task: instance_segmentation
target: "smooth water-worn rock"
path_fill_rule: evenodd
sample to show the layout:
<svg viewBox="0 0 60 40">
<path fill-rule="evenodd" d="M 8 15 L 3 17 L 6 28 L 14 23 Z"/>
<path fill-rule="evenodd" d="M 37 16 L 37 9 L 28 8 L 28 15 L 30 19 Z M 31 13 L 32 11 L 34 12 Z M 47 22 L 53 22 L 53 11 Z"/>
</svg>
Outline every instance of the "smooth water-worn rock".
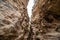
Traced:
<svg viewBox="0 0 60 40">
<path fill-rule="evenodd" d="M 0 40 L 27 40 L 28 35 L 27 37 L 28 34 L 28 31 L 29 19 L 27 12 L 27 8 L 28 0 L 0 0 Z"/>
<path fill-rule="evenodd" d="M 60 40 L 60 3 L 59 5 L 60 1 L 60 0 L 35 0 L 35 4 L 33 8 L 32 18 L 31 16 L 32 20 L 31 18 L 31 24 L 32 34 L 33 32 L 32 36 L 33 40 Z"/>
</svg>

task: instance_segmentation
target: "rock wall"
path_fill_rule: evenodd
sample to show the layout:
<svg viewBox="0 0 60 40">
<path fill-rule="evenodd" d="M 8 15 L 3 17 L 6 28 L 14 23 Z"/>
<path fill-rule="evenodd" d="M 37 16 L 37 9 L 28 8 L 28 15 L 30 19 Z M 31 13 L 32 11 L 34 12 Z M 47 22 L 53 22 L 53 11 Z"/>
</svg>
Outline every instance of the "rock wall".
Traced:
<svg viewBox="0 0 60 40">
<path fill-rule="evenodd" d="M 32 15 L 31 19 L 32 17 L 31 22 L 31 24 L 32 34 L 33 32 L 32 36 L 33 40 L 60 40 L 60 3 L 59 5 L 60 1 L 60 0 L 35 0 L 35 4 L 32 11 L 33 11 Z"/>
<path fill-rule="evenodd" d="M 29 24 L 29 18 L 27 12 L 27 8 L 28 0 L 0 0 L 0 40 L 60 40 L 60 4 L 59 6 L 60 0 L 35 0 L 35 4 L 32 11 L 33 11 L 32 14 L 31 18 L 31 22 L 30 23 L 32 24 Z"/>
<path fill-rule="evenodd" d="M 28 34 L 28 31 L 29 19 L 27 12 L 27 8 L 28 0 L 0 0 L 0 40 L 27 40 L 28 35 L 27 37 Z"/>
</svg>

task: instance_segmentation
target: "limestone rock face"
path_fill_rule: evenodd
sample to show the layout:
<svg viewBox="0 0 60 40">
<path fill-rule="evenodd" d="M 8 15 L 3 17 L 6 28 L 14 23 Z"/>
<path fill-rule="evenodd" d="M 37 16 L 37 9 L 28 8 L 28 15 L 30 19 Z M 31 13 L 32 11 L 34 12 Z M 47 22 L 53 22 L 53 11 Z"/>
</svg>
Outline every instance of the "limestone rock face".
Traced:
<svg viewBox="0 0 60 40">
<path fill-rule="evenodd" d="M 29 0 L 0 0 L 0 40 L 27 40 L 28 35 L 27 37 L 28 33 L 28 32 L 29 18 L 27 12 L 27 7 L 26 9 L 28 1 Z"/>
<path fill-rule="evenodd" d="M 33 8 L 32 18 L 31 16 L 32 20 L 31 18 L 31 24 L 32 34 L 33 32 L 32 36 L 33 40 L 60 40 L 60 3 L 59 5 L 60 1 L 60 0 L 35 0 L 35 4 Z"/>
</svg>

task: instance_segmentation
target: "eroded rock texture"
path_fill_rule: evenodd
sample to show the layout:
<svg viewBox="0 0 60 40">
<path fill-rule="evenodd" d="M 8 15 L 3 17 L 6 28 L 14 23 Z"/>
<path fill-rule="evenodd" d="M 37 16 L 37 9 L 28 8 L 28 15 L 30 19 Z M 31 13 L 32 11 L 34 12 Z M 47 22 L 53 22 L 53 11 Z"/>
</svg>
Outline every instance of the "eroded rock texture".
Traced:
<svg viewBox="0 0 60 40">
<path fill-rule="evenodd" d="M 60 0 L 35 0 L 35 4 L 33 8 L 33 10 L 31 22 L 31 28 L 32 32 L 31 36 L 33 36 L 30 38 L 34 38 L 31 40 L 60 40 Z"/>
<path fill-rule="evenodd" d="M 28 35 L 27 37 L 28 33 L 28 32 L 29 18 L 27 12 L 27 7 L 26 9 L 28 1 L 29 0 L 0 0 L 0 40 L 27 40 Z"/>
</svg>

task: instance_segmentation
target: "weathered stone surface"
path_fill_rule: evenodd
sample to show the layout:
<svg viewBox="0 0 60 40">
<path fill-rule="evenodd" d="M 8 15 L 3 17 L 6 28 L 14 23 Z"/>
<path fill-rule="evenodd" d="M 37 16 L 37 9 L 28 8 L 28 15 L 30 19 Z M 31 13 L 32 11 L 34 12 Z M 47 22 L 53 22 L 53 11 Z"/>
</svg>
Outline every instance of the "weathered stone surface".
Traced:
<svg viewBox="0 0 60 40">
<path fill-rule="evenodd" d="M 60 1 L 60 0 L 35 0 L 35 4 L 33 8 L 33 10 L 31 22 L 31 27 L 33 35 L 32 33 L 31 35 L 32 37 L 30 38 L 34 38 L 31 40 L 60 40 L 60 30 L 59 32 L 60 28 L 60 3 L 59 5 Z"/>
<path fill-rule="evenodd" d="M 27 40 L 28 31 L 29 19 L 27 12 L 27 7 L 26 9 L 28 1 L 29 0 L 0 0 L 0 40 Z"/>
</svg>

